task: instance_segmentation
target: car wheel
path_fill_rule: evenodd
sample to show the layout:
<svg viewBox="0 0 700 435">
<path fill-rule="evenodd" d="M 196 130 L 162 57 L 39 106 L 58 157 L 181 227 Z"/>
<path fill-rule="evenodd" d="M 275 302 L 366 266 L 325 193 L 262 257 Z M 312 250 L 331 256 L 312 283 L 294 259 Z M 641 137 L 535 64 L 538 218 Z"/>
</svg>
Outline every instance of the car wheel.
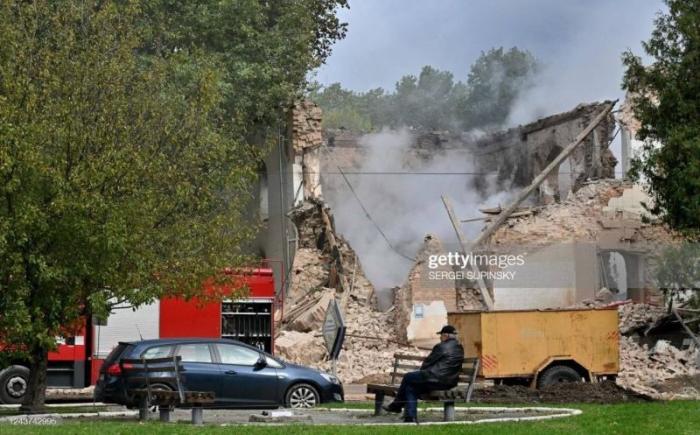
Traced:
<svg viewBox="0 0 700 435">
<path fill-rule="evenodd" d="M 5 404 L 20 404 L 28 391 L 29 369 L 22 366 L 11 366 L 0 373 L 0 401 Z"/>
<path fill-rule="evenodd" d="M 304 383 L 292 385 L 292 387 L 287 391 L 285 403 L 288 408 L 312 408 L 319 404 L 320 400 L 319 395 L 315 387 Z"/>
<path fill-rule="evenodd" d="M 574 369 L 570 367 L 562 365 L 556 365 L 547 369 L 538 377 L 537 386 L 539 388 L 547 387 L 559 383 L 567 383 L 582 382 L 582 376 Z"/>
</svg>

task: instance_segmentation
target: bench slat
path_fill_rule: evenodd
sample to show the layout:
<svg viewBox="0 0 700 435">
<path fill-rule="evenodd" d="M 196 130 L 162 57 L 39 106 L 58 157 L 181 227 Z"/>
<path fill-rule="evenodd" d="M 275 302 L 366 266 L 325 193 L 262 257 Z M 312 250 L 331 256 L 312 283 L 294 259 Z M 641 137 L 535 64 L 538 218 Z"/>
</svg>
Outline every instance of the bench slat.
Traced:
<svg viewBox="0 0 700 435">
<path fill-rule="evenodd" d="M 436 390 L 420 396 L 424 400 L 434 399 L 438 400 L 449 399 L 462 399 L 466 398 L 468 386 L 467 384 L 459 384 L 456 386 L 449 390 Z M 394 385 L 380 384 L 367 384 L 367 393 L 370 394 L 380 392 L 393 397 L 398 391 L 398 386 Z"/>
<path fill-rule="evenodd" d="M 145 372 L 149 373 L 166 372 L 175 372 L 177 368 L 173 366 L 151 367 L 150 364 L 147 368 L 142 365 L 139 366 L 123 367 L 122 366 L 122 370 L 128 372 Z M 178 371 L 183 371 L 185 370 L 179 367 Z"/>
<path fill-rule="evenodd" d="M 171 376 L 167 377 L 156 377 L 134 376 L 130 376 L 126 378 L 127 384 L 139 383 L 140 384 L 151 383 L 149 384 L 163 383 L 165 382 L 170 383 L 174 383 L 176 380 L 176 378 Z"/>
<path fill-rule="evenodd" d="M 398 354 L 394 354 L 394 358 L 400 360 L 405 360 L 422 361 L 426 358 L 425 357 L 416 355 L 400 354 L 396 353 Z"/>
<path fill-rule="evenodd" d="M 157 405 L 164 405 L 177 404 L 179 401 L 179 393 L 175 391 L 159 390 L 151 390 L 150 394 L 152 404 Z M 185 393 L 185 402 L 181 405 L 193 405 L 214 403 L 215 397 L 214 392 L 207 392 L 189 391 Z M 129 391 L 130 393 L 138 397 L 148 396 L 149 394 L 147 389 L 134 389 Z"/>
<path fill-rule="evenodd" d="M 149 364 L 153 364 L 172 363 L 176 362 L 179 363 L 182 361 L 180 356 L 175 357 L 151 358 L 145 360 Z M 119 361 L 123 363 L 136 364 L 143 364 L 144 360 L 143 359 L 122 359 Z"/>
<path fill-rule="evenodd" d="M 139 398 L 143 412 L 145 406 L 150 405 L 184 407 L 196 407 L 202 405 L 214 403 L 215 399 L 215 393 L 210 391 L 183 391 L 183 385 L 184 379 L 183 375 L 184 369 L 181 364 L 181 356 L 174 357 L 147 359 L 126 359 L 119 361 L 124 373 L 124 379 L 127 386 L 137 383 L 139 388 L 129 388 L 128 392 Z M 149 384 L 163 383 L 176 384 L 176 391 L 149 388 Z M 150 375 L 154 373 L 162 373 L 171 375 L 167 376 Z M 124 367 L 127 363 L 131 367 Z"/>
<path fill-rule="evenodd" d="M 421 366 L 419 365 L 400 364 L 396 364 L 395 363 L 394 368 L 399 369 L 405 369 L 414 371 L 415 370 L 419 370 Z"/>
<path fill-rule="evenodd" d="M 460 379 L 464 377 L 469 379 L 473 376 L 474 370 L 469 370 L 471 371 L 460 371 L 459 373 Z M 412 371 L 404 371 L 400 372 L 396 371 L 398 372 L 391 372 L 387 374 L 391 375 L 395 375 L 397 377 L 402 377 L 409 373 L 414 372 Z"/>
</svg>

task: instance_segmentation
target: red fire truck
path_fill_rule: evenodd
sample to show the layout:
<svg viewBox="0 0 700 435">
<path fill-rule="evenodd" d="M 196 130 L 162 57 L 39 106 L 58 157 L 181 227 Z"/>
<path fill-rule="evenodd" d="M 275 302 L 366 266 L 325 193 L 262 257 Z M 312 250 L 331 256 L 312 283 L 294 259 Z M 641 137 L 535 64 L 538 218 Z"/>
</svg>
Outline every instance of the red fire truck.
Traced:
<svg viewBox="0 0 700 435">
<path fill-rule="evenodd" d="M 135 341 L 143 339 L 185 337 L 213 337 L 233 338 L 272 353 L 274 346 L 275 311 L 282 308 L 281 300 L 276 298 L 274 276 L 271 268 L 258 268 L 240 275 L 249 290 L 244 299 L 224 299 L 218 302 L 195 299 L 165 298 L 135 310 L 129 307 L 116 307 L 106 322 L 90 321 L 92 327 L 83 327 L 81 333 L 60 340 L 57 350 L 49 354 L 48 385 L 52 387 L 82 388 L 95 384 L 102 363 L 114 346 L 121 341 Z M 0 368 L 0 403 L 19 403 L 26 392 L 29 370 L 23 361 L 11 361 L 7 367 Z M 217 286 L 217 294 L 232 294 L 226 286 Z M 205 285 L 205 293 L 214 291 L 211 285 Z"/>
</svg>

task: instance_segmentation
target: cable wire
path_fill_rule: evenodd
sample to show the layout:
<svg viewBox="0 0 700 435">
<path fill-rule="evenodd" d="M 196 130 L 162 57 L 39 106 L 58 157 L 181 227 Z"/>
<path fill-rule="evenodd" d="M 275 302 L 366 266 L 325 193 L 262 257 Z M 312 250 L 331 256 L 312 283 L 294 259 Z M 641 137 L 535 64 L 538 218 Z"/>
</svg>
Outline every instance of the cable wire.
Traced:
<svg viewBox="0 0 700 435">
<path fill-rule="evenodd" d="M 396 248 L 389 239 L 385 233 L 375 220 L 372 217 L 369 212 L 360 199 L 355 190 L 343 171 L 338 166 L 338 169 L 343 178 L 354 197 L 363 211 L 367 219 L 373 224 L 388 246 L 397 254 L 405 259 L 415 263 L 415 259 L 403 253 Z"/>
</svg>

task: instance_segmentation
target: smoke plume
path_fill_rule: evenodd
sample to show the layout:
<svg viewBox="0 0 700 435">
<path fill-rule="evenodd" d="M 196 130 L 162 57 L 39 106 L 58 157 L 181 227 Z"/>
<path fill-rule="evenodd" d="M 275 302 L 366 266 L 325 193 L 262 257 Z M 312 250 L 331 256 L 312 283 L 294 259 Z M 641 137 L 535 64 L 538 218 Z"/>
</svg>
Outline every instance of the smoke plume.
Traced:
<svg viewBox="0 0 700 435">
<path fill-rule="evenodd" d="M 411 133 L 406 129 L 396 130 L 385 129 L 378 133 L 364 135 L 359 142 L 366 155 L 359 168 L 343 168 L 359 202 L 335 168 L 327 167 L 324 176 L 324 192 L 334 212 L 338 231 L 347 238 L 359 256 L 367 276 L 378 289 L 402 285 L 413 262 L 408 257 L 414 257 L 427 233 L 435 234 L 445 243 L 456 243 L 455 233 L 441 200 L 441 194 L 451 197 L 457 216 L 461 219 L 478 216 L 478 207 L 502 204 L 508 199 L 508 193 L 492 191 L 485 196 L 478 193 L 472 186 L 473 177 L 486 177 L 487 185 L 495 185 L 490 176 L 474 175 L 479 171 L 471 165 L 472 158 L 465 149 L 457 159 L 455 150 L 450 150 L 450 157 L 437 150 L 426 160 L 419 157 L 412 145 Z M 468 237 L 473 238 L 484 223 L 463 225 Z M 384 232 L 392 247 L 383 238 L 377 226 Z M 369 213 L 374 223 L 364 213 L 360 201 Z"/>
</svg>

